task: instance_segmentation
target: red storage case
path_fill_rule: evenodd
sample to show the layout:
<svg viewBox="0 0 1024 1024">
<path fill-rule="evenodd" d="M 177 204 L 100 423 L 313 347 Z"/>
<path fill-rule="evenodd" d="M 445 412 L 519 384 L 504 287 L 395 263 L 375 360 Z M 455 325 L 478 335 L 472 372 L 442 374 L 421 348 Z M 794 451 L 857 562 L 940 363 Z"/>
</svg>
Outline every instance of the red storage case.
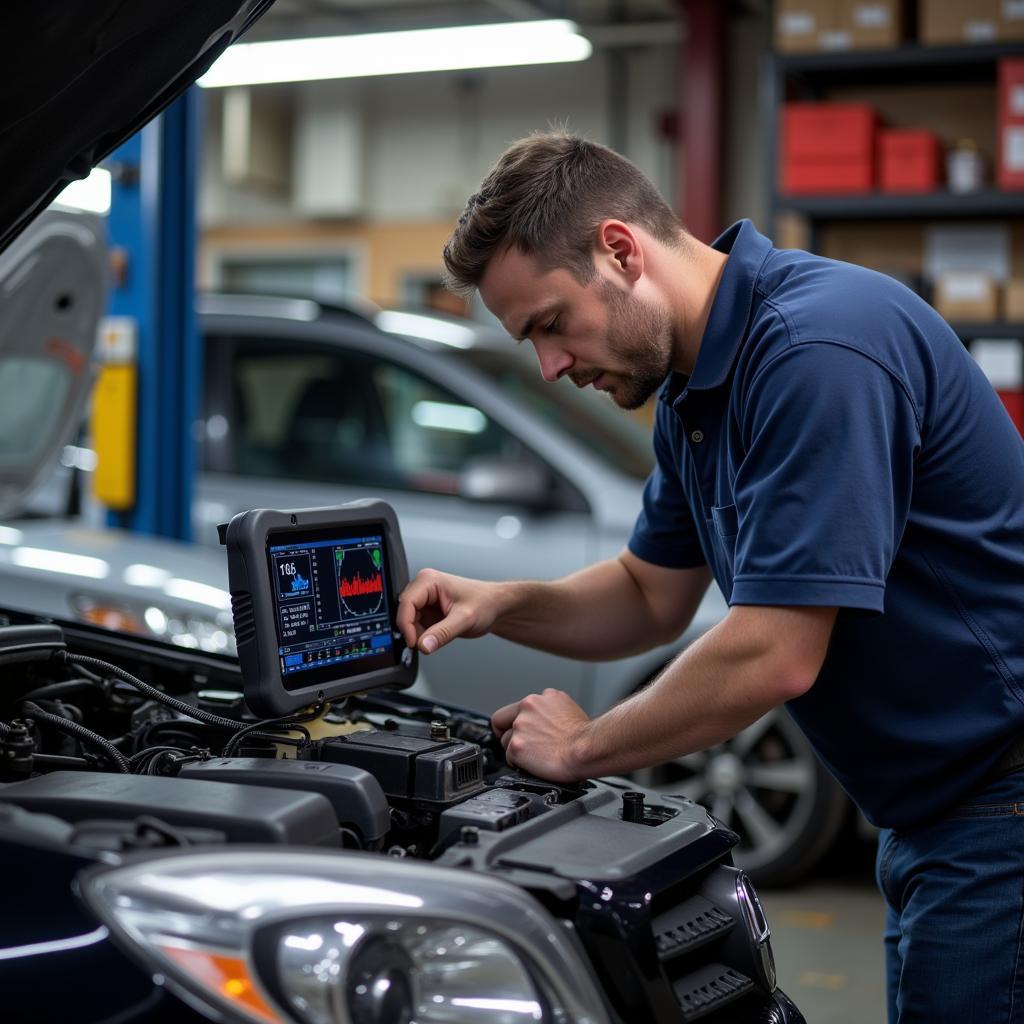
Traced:
<svg viewBox="0 0 1024 1024">
<path fill-rule="evenodd" d="M 1020 433 L 1024 436 L 1024 390 L 998 390 L 998 394 Z"/>
<path fill-rule="evenodd" d="M 1024 58 L 1005 58 L 999 61 L 999 117 L 997 183 L 1000 188 L 1008 190 L 1024 189 Z"/>
<path fill-rule="evenodd" d="M 877 119 L 875 109 L 867 104 L 845 103 L 786 103 L 783 112 L 783 152 L 785 161 L 826 160 L 841 162 L 867 160 L 873 156 Z"/>
<path fill-rule="evenodd" d="M 783 165 L 782 188 L 785 194 L 793 195 L 814 194 L 857 194 L 870 192 L 874 186 L 873 168 L 870 162 L 842 163 L 805 161 Z"/>
<path fill-rule="evenodd" d="M 929 131 L 913 129 L 881 130 L 878 137 L 878 178 L 880 191 L 895 193 L 922 193 L 937 190 L 942 183 L 942 147 L 939 138 Z"/>
<path fill-rule="evenodd" d="M 782 117 L 781 176 L 782 190 L 789 194 L 830 193 L 864 193 L 874 188 L 875 170 L 875 142 L 877 130 L 877 113 L 868 104 L 810 103 L 785 104 Z"/>
</svg>

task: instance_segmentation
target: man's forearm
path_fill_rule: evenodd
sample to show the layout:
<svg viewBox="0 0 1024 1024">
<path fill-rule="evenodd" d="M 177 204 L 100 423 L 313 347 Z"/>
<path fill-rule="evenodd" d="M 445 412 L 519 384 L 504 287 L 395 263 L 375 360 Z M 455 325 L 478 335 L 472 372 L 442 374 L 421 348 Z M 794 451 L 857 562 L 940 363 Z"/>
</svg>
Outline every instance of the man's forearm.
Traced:
<svg viewBox="0 0 1024 1024">
<path fill-rule="evenodd" d="M 721 743 L 778 705 L 806 691 L 813 682 L 820 667 L 820 657 L 809 651 L 808 656 L 787 647 L 781 656 L 778 635 L 786 631 L 787 616 L 817 619 L 826 642 L 835 615 L 832 609 L 777 609 L 767 618 L 749 614 L 747 609 L 734 609 L 729 616 L 683 652 L 652 685 L 586 724 L 576 740 L 571 757 L 580 778 L 620 773 L 658 764 Z"/>
<path fill-rule="evenodd" d="M 564 579 L 548 582 L 509 582 L 505 584 L 504 608 L 496 620 L 492 632 L 504 638 L 547 652 L 579 660 L 607 660 L 626 656 L 650 649 L 667 639 L 663 630 L 653 616 L 643 592 L 623 564 L 616 558 L 593 565 Z"/>
</svg>

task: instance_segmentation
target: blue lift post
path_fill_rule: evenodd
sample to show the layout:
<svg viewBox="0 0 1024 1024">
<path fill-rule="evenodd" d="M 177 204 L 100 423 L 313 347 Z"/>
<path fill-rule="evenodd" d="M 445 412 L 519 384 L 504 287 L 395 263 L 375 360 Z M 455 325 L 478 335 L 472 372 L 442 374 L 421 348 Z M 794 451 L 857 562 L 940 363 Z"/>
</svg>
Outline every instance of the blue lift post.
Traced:
<svg viewBox="0 0 1024 1024">
<path fill-rule="evenodd" d="M 124 255 L 114 263 L 122 268 L 112 286 L 108 314 L 133 318 L 137 326 L 138 396 L 137 405 L 135 506 L 127 511 L 109 513 L 112 524 L 138 532 L 188 540 L 191 535 L 191 502 L 196 459 L 195 423 L 198 415 L 202 377 L 202 343 L 195 312 L 195 259 L 200 110 L 201 96 L 194 86 L 153 121 L 111 154 L 104 163 L 113 170 L 109 231 L 111 250 Z"/>
</svg>

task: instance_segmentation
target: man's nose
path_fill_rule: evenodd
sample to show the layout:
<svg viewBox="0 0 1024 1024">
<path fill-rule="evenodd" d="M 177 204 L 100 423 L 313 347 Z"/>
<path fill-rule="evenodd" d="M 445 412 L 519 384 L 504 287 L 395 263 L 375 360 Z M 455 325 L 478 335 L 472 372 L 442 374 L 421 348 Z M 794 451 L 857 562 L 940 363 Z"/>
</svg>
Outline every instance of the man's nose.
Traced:
<svg viewBox="0 0 1024 1024">
<path fill-rule="evenodd" d="M 537 355 L 542 375 L 546 382 L 554 382 L 570 370 L 574 363 L 573 357 L 566 351 L 554 345 L 543 343 L 534 345 Z"/>
</svg>

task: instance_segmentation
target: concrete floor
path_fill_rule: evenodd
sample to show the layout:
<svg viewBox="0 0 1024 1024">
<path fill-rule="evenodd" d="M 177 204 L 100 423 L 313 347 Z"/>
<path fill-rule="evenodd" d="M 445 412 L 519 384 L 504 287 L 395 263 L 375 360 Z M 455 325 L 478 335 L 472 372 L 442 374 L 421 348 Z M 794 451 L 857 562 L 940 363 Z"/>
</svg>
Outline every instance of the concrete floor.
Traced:
<svg viewBox="0 0 1024 1024">
<path fill-rule="evenodd" d="M 860 854 L 857 864 L 832 877 L 827 871 L 792 889 L 758 890 L 772 931 L 780 987 L 792 998 L 810 1024 L 886 1024 L 882 939 L 884 904 L 873 882 L 869 855 Z"/>
</svg>

